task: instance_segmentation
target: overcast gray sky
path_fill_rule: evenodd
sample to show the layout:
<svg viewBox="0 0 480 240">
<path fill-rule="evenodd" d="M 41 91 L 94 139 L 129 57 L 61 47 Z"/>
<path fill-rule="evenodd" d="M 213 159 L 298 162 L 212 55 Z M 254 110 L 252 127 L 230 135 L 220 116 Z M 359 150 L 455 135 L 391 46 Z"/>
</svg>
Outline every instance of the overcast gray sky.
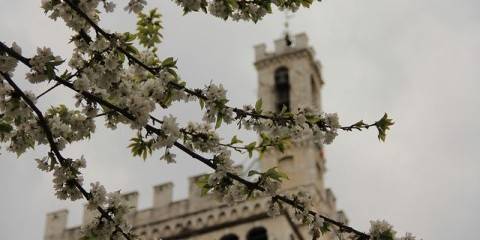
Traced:
<svg viewBox="0 0 480 240">
<path fill-rule="evenodd" d="M 477 122 L 480 116 L 480 97 L 477 93 L 480 88 L 480 2 L 476 0 L 401 0 L 328 0 L 314 3 L 311 8 L 297 12 L 291 22 L 292 32 L 307 32 L 323 66 L 323 75 L 326 83 L 323 92 L 323 107 L 326 112 L 338 112 L 345 124 L 361 119 L 374 121 L 387 111 L 397 122 L 384 144 L 377 141 L 375 130 L 359 133 L 343 133 L 326 150 L 328 172 L 324 181 L 336 194 L 338 207 L 345 210 L 353 226 L 367 232 L 370 219 L 387 219 L 401 232 L 409 231 L 425 239 L 478 239 L 477 227 L 480 210 L 480 182 L 478 152 L 480 128 Z M 253 45 L 265 41 L 272 48 L 272 41 L 282 35 L 283 13 L 276 12 L 257 24 L 228 22 L 202 14 L 190 14 L 183 17 L 181 10 L 169 1 L 150 1 L 149 7 L 158 6 L 163 16 L 165 40 L 158 53 L 163 57 L 177 56 L 180 73 L 190 86 L 200 86 L 211 81 L 225 84 L 233 105 L 240 106 L 244 103 L 254 103 L 256 98 L 256 73 L 253 66 Z M 144 161 L 131 157 L 126 147 L 132 132 L 125 127 L 113 132 L 103 128 L 101 122 L 92 140 L 68 148 L 65 154 L 74 157 L 84 154 L 87 159 L 86 182 L 101 181 L 109 190 L 140 191 L 140 208 L 151 207 L 152 185 L 168 181 L 175 182 L 175 199 L 187 197 L 187 177 L 206 171 L 205 167 L 180 154 L 177 164 L 168 166 L 159 160 L 159 153 Z M 82 201 L 70 202 L 57 200 L 53 195 L 51 176 L 37 170 L 33 158 L 46 153 L 44 147 L 18 158 L 2 149 L 0 157 L 0 239 L 42 239 L 46 213 L 63 208 L 70 209 L 69 226 L 78 225 L 81 221 Z M 30 57 L 37 46 L 49 46 L 58 54 L 67 57 L 71 47 L 66 44 L 70 33 L 62 22 L 54 23 L 42 13 L 39 0 L 0 0 L 0 40 L 9 44 L 15 40 L 23 49 L 23 53 Z M 104 19 L 101 24 L 115 31 L 134 30 L 134 19 L 120 10 L 126 1 L 118 1 L 118 13 Z M 177 104 L 171 111 L 181 116 L 185 121 L 199 119 L 196 105 Z M 58 90 L 40 102 L 43 107 L 65 101 L 71 102 L 71 94 Z M 23 81 L 24 68 L 20 68 L 14 80 Z M 222 132 L 228 137 L 232 130 L 227 129 Z M 238 157 L 238 163 L 244 162 L 244 158 Z M 243 134 L 243 138 L 256 138 Z M 159 117 L 166 112 L 158 112 Z"/>
</svg>

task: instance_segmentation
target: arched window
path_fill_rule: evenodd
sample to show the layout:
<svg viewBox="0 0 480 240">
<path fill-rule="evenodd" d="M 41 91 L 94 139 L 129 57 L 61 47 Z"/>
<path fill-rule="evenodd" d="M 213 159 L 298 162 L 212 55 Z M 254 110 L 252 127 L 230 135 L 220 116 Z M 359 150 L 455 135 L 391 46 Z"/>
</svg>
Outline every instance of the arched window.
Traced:
<svg viewBox="0 0 480 240">
<path fill-rule="evenodd" d="M 264 227 L 257 227 L 250 230 L 247 235 L 247 240 L 268 240 L 267 231 Z"/>
<path fill-rule="evenodd" d="M 281 67 L 276 70 L 274 76 L 275 76 L 275 80 L 276 102 L 276 108 L 277 112 L 280 112 L 284 105 L 289 111 L 290 109 L 290 89 L 289 78 L 288 69 L 285 67 Z"/>
<path fill-rule="evenodd" d="M 237 235 L 233 234 L 229 234 L 224 236 L 219 240 L 237 240 L 239 239 Z"/>
</svg>

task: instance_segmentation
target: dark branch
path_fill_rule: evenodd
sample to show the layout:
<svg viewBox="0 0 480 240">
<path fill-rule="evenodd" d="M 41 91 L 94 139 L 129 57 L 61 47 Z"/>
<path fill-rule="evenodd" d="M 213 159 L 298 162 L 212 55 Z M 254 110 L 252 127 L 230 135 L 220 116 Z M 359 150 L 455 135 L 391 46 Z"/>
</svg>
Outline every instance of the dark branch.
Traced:
<svg viewBox="0 0 480 240">
<path fill-rule="evenodd" d="M 61 166 L 65 168 L 69 168 L 67 161 L 67 159 L 62 156 L 58 148 L 51 131 L 47 121 L 44 117 L 42 113 L 38 108 L 25 94 L 15 83 L 7 73 L 0 72 L 0 74 L 9 84 L 14 90 L 37 116 L 37 122 L 44 132 L 48 141 L 51 150 L 54 154 Z M 71 181 L 74 185 L 82 194 L 87 200 L 91 200 L 92 197 L 90 193 L 86 191 L 80 183 L 76 179 L 71 179 Z M 104 217 L 108 220 L 114 223 L 116 223 L 107 212 L 107 211 L 100 206 L 97 206 L 97 210 L 101 213 L 102 217 Z M 130 236 L 126 233 L 117 225 L 115 225 L 116 231 L 119 231 L 126 239 L 131 240 Z"/>
</svg>

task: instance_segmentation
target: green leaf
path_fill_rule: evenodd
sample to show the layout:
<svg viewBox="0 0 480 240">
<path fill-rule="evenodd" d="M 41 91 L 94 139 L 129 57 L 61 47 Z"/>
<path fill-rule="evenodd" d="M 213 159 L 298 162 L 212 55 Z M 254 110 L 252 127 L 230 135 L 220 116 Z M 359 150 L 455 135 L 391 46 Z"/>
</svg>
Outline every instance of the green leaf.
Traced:
<svg viewBox="0 0 480 240">
<path fill-rule="evenodd" d="M 234 135 L 231 140 L 231 143 L 229 144 L 233 145 L 237 143 L 242 143 L 243 141 L 239 139 L 238 139 L 236 135 Z"/>
<path fill-rule="evenodd" d="M 360 128 L 366 125 L 363 121 L 364 120 L 360 120 L 360 121 L 354 124 L 353 126 L 359 128 Z"/>
<path fill-rule="evenodd" d="M 259 99 L 258 99 L 255 105 L 255 112 L 260 113 L 262 112 L 262 107 L 263 103 L 261 98 Z"/>
<path fill-rule="evenodd" d="M 320 229 L 320 231 L 324 234 L 329 232 L 330 231 L 329 227 L 329 223 L 326 222 L 325 221 L 323 225 Z"/>
<path fill-rule="evenodd" d="M 223 120 L 223 116 L 219 113 L 218 115 L 217 113 L 217 117 L 215 127 L 217 130 L 221 125 Z"/>
<path fill-rule="evenodd" d="M 203 196 L 205 195 L 211 190 L 212 186 L 208 185 L 208 181 L 209 175 L 205 175 L 198 178 L 195 183 L 197 187 L 199 187 L 201 190 L 201 195 Z"/>
<path fill-rule="evenodd" d="M 279 114 L 280 116 L 288 112 L 288 109 L 286 105 L 282 105 L 282 108 Z"/>
<path fill-rule="evenodd" d="M 131 138 L 131 144 L 128 145 L 129 148 L 131 148 L 131 151 L 134 157 L 137 156 L 141 157 L 144 161 L 148 156 L 148 155 L 152 153 L 152 148 L 153 140 L 145 141 L 144 141 L 142 136 L 140 135 L 142 134 L 138 134 L 137 137 Z"/>
<path fill-rule="evenodd" d="M 378 139 L 383 142 L 385 141 L 386 135 L 386 131 L 390 129 L 390 125 L 391 127 L 394 123 L 392 119 L 389 119 L 387 113 L 385 113 L 383 117 L 378 121 L 375 124 L 376 127 L 378 131 Z"/>
<path fill-rule="evenodd" d="M 262 173 L 255 170 L 251 170 L 248 172 L 248 176 L 259 175 L 263 174 Z"/>
<path fill-rule="evenodd" d="M 10 133 L 13 129 L 13 127 L 9 124 L 3 121 L 0 121 L 0 133 Z"/>
<path fill-rule="evenodd" d="M 278 170 L 278 167 L 274 167 L 269 169 L 263 174 L 266 176 L 281 182 L 283 178 L 284 179 L 289 179 L 287 174 Z"/>
<path fill-rule="evenodd" d="M 251 143 L 245 146 L 245 147 L 247 150 L 249 154 L 249 158 L 251 158 L 253 155 L 253 150 L 254 150 L 256 146 L 256 142 L 255 141 Z"/>
<path fill-rule="evenodd" d="M 123 39 L 126 43 L 131 42 L 136 39 L 136 34 L 131 34 L 130 32 L 126 32 L 124 33 L 123 34 Z"/>
<path fill-rule="evenodd" d="M 155 49 L 155 45 L 161 42 L 162 35 L 159 31 L 163 28 L 161 24 L 161 15 L 157 11 L 157 9 L 152 9 L 148 14 L 140 13 L 138 15 L 137 26 L 137 30 L 136 34 L 139 40 L 140 44 L 148 49 Z"/>
<path fill-rule="evenodd" d="M 173 57 L 169 57 L 164 60 L 163 61 L 161 65 L 163 66 L 161 67 L 168 68 L 172 68 L 172 67 L 176 68 L 176 62 L 177 62 Z"/>
<path fill-rule="evenodd" d="M 128 44 L 127 43 L 126 48 L 125 50 L 130 53 L 133 54 L 138 54 L 138 52 L 137 48 L 135 48 L 132 44 Z"/>
<path fill-rule="evenodd" d="M 277 144 L 277 148 L 281 153 L 285 153 L 284 152 L 286 148 L 285 149 L 285 144 L 282 142 L 281 142 Z"/>
</svg>

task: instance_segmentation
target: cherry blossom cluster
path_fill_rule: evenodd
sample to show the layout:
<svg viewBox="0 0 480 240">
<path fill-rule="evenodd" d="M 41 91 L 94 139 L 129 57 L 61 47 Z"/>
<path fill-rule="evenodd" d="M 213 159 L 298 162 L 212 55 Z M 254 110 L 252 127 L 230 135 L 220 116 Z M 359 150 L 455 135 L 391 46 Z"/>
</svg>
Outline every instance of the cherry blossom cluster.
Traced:
<svg viewBox="0 0 480 240">
<path fill-rule="evenodd" d="M 38 83 L 52 78 L 54 71 L 55 66 L 59 65 L 63 62 L 59 56 L 54 56 L 50 48 L 43 47 L 45 48 L 37 48 L 37 55 L 30 59 L 31 69 L 30 73 L 27 73 L 26 78 L 32 83 Z"/>
<path fill-rule="evenodd" d="M 95 228 L 90 228 L 98 231 L 86 231 L 87 236 L 96 235 L 100 239 L 109 239 L 115 235 L 120 235 L 130 240 L 130 234 L 124 232 L 126 225 L 123 218 L 128 209 L 115 197 L 109 197 L 106 211 L 103 206 L 105 199 L 102 195 L 107 191 L 98 184 L 93 184 L 90 194 L 82 187 L 83 181 L 80 169 L 86 167 L 86 161 L 83 156 L 75 160 L 63 157 L 60 152 L 66 142 L 78 141 L 89 135 L 95 125 L 89 121 L 78 111 L 70 111 L 64 106 L 50 109 L 43 115 L 35 104 L 35 97 L 31 94 L 26 93 L 18 87 L 8 74 L 0 71 L 0 75 L 5 79 L 0 82 L 2 89 L 0 96 L 3 100 L 1 115 L 2 125 L 11 127 L 9 128 L 2 127 L 0 130 L 1 142 L 11 142 L 9 150 L 15 152 L 19 155 L 25 151 L 25 146 L 33 148 L 36 144 L 48 144 L 51 150 L 47 156 L 40 159 L 36 159 L 38 168 L 43 171 L 53 172 L 53 183 L 56 196 L 60 199 L 69 199 L 73 201 L 83 197 L 89 200 L 89 208 L 97 209 L 101 213 Z M 97 233 L 106 233 L 106 238 Z M 5 82 L 9 83 L 9 87 L 5 87 Z M 16 148 L 11 146 L 22 146 Z"/>
<path fill-rule="evenodd" d="M 8 147 L 8 150 L 17 154 L 18 156 L 22 154 L 29 148 L 33 148 L 36 142 L 43 142 L 44 135 L 38 127 L 35 119 L 30 109 L 13 90 L 9 85 L 4 82 L 0 82 L 0 122 L 2 125 L 2 130 L 0 133 L 0 142 L 10 143 Z M 35 101 L 35 97 L 33 93 L 29 92 L 25 92 L 26 96 L 32 101 Z"/>
<path fill-rule="evenodd" d="M 328 230 L 328 224 L 325 223 L 325 218 L 318 214 L 311 214 L 312 208 L 312 197 L 308 192 L 304 191 L 297 191 L 299 192 L 290 195 L 289 198 L 296 203 L 299 207 L 294 209 L 294 215 L 297 221 L 309 226 L 310 233 L 314 239 L 318 239 L 322 234 Z M 267 202 L 268 206 L 268 210 L 267 213 L 271 216 L 275 216 L 281 214 L 282 206 L 277 198 L 273 198 Z"/>
<path fill-rule="evenodd" d="M 321 116 L 323 113 L 316 113 L 309 109 L 300 109 L 295 114 L 284 112 L 278 114 L 270 112 L 263 114 L 261 108 L 246 106 L 243 110 L 227 106 L 226 90 L 221 86 L 209 85 L 204 90 L 196 89 L 192 90 L 185 87 L 172 70 L 176 64 L 169 58 L 160 63 L 151 52 L 147 51 L 134 55 L 125 54 L 133 64 L 126 71 L 134 74 L 126 78 L 141 79 L 141 83 L 146 82 L 143 86 L 144 92 L 148 92 L 151 98 L 162 107 L 168 107 L 174 100 L 192 100 L 192 97 L 197 97 L 201 104 L 206 109 L 204 120 L 208 122 L 216 122 L 217 129 L 224 122 L 228 124 L 234 119 L 233 112 L 237 113 L 235 117 L 239 126 L 243 125 L 247 129 L 252 128 L 259 132 L 268 129 L 273 129 L 272 133 L 280 133 L 284 136 L 295 136 L 295 139 L 306 139 L 309 135 L 319 142 L 331 143 L 337 134 L 337 125 L 328 123 L 338 123 L 338 120 L 331 121 Z M 140 128 L 145 125 L 148 118 L 147 114 L 140 114 L 152 112 L 156 108 L 151 101 L 142 101 L 141 96 L 123 94 L 131 97 L 129 102 L 135 106 L 134 111 L 138 124 L 133 128 Z M 128 42 L 118 43 L 122 38 L 117 35 L 109 35 L 101 31 L 105 38 L 100 38 L 94 42 L 99 42 L 106 48 L 105 40 L 109 40 L 114 45 L 130 46 Z M 87 87 L 88 78 L 84 77 L 78 80 L 75 84 L 83 90 Z M 106 76 L 98 79 L 108 79 L 115 74 L 106 74 Z M 95 46 L 100 44 L 92 44 L 93 50 L 103 50 Z M 111 92 L 108 86 L 99 86 L 105 89 L 107 93 Z M 101 75 L 102 69 L 93 72 L 97 75 Z M 111 63 L 111 58 L 105 58 L 105 63 Z M 120 49 L 123 54 L 129 49 Z M 116 64 L 107 64 L 111 66 L 118 66 L 118 60 Z M 354 128 L 359 130 L 367 125 Z M 129 89 L 122 89 L 122 92 L 128 92 Z M 117 74 L 122 69 L 115 69 Z M 115 53 L 109 56 L 119 55 Z M 302 121 L 308 120 L 308 124 Z M 95 30 L 99 27 L 95 25 Z M 122 87 L 131 85 L 122 85 Z"/>
<path fill-rule="evenodd" d="M 58 198 L 63 200 L 68 199 L 74 201 L 83 197 L 81 192 L 79 190 L 75 185 L 77 183 L 81 185 L 83 184 L 83 178 L 80 173 L 80 169 L 86 167 L 86 161 L 83 156 L 80 158 L 75 160 L 67 159 L 66 166 L 64 166 L 57 164 L 56 160 L 53 156 L 49 155 L 40 159 L 36 159 L 38 165 L 37 165 L 40 170 L 48 172 L 53 171 L 54 180 L 53 178 L 55 194 Z"/>
<path fill-rule="evenodd" d="M 405 236 L 400 237 L 396 237 L 396 231 L 392 228 L 394 227 L 384 220 L 378 220 L 374 221 L 370 221 L 371 226 L 369 231 L 371 240 L 414 240 L 417 238 L 410 233 L 406 233 Z"/>
<path fill-rule="evenodd" d="M 117 229 L 122 229 L 123 231 L 130 232 L 131 226 L 125 222 L 126 215 L 129 211 L 128 205 L 124 201 L 119 191 L 107 193 L 104 187 L 97 182 L 91 184 L 91 195 L 92 197 L 86 207 L 91 210 L 95 210 L 99 207 L 106 209 L 104 215 L 100 214 L 96 214 L 95 219 L 82 227 L 81 231 L 86 238 L 100 239 L 104 240 L 113 239 L 125 239 L 125 235 Z"/>
<path fill-rule="evenodd" d="M 11 76 L 11 75 L 15 69 L 18 63 L 18 60 L 12 57 L 8 56 L 9 55 L 2 51 L 0 51 L 0 71 L 7 74 Z M 13 51 L 17 52 L 17 53 L 21 54 L 21 48 L 14 42 L 13 42 L 11 47 Z M 0 80 L 4 77 L 0 76 Z"/>
<path fill-rule="evenodd" d="M 229 17 L 235 21 L 242 20 L 250 20 L 256 22 L 261 19 L 267 14 L 272 12 L 272 6 L 275 6 L 281 9 L 287 9 L 294 12 L 298 10 L 301 6 L 309 7 L 313 1 L 309 0 L 279 0 L 271 1 L 249 0 L 236 0 L 232 1 L 216 0 L 175 0 L 175 3 L 182 7 L 185 13 L 192 12 L 196 12 L 201 10 L 206 13 L 208 12 L 212 15 L 227 20 Z"/>
<path fill-rule="evenodd" d="M 50 12 L 49 17 L 55 20 L 59 18 L 64 20 L 67 26 L 77 31 L 84 30 L 84 31 L 89 30 L 90 26 L 86 20 L 80 16 L 64 2 L 59 0 L 42 0 L 41 6 L 46 12 Z M 98 15 L 97 8 L 101 0 L 82 0 L 78 1 L 78 7 L 91 19 L 98 21 L 99 17 Z M 106 5 L 109 11 L 112 10 L 112 3 Z"/>
<path fill-rule="evenodd" d="M 228 106 L 229 100 L 222 85 L 210 84 L 201 89 L 190 89 L 177 73 L 176 60 L 169 58 L 161 60 L 157 57 L 155 44 L 160 42 L 160 16 L 154 9 L 147 14 L 141 13 L 146 4 L 146 0 L 130 0 L 124 10 L 136 13 L 139 18 L 136 33 L 109 33 L 98 26 L 100 15 L 99 6 L 101 2 L 106 12 L 113 12 L 115 3 L 104 0 L 42 0 L 42 7 L 53 20 L 60 18 L 75 31 L 72 41 L 75 47 L 67 65 L 73 70 L 59 75 L 57 68 L 65 62 L 48 48 L 38 48 L 36 55 L 29 59 L 22 56 L 20 48 L 14 43 L 10 47 L 0 44 L 0 142 L 10 142 L 9 150 L 19 155 L 38 144 L 49 144 L 52 149 L 48 156 L 37 160 L 39 170 L 53 171 L 56 194 L 60 199 L 80 199 L 83 195 L 88 201 L 88 209 L 97 209 L 100 213 L 96 219 L 83 230 L 85 236 L 103 239 L 130 238 L 129 227 L 124 221 L 127 208 L 122 203 L 118 192 L 108 193 L 98 182 L 92 184 L 89 193 L 82 189 L 83 179 L 79 170 L 87 165 L 84 158 L 74 160 L 62 158 L 59 152 L 68 144 L 88 138 L 95 130 L 95 118 L 103 116 L 107 127 L 114 129 L 120 124 L 128 124 L 137 134 L 130 145 L 133 155 L 145 158 L 154 151 L 163 149 L 164 153 L 161 158 L 169 163 L 175 162 L 175 155 L 170 149 L 176 147 L 212 168 L 215 172 L 199 180 L 198 184 L 203 193 L 213 195 L 218 199 L 231 203 L 258 196 L 260 192 L 271 198 L 269 213 L 276 214 L 280 213 L 282 202 L 292 206 L 298 219 L 303 223 L 310 226 L 312 235 L 316 238 L 325 230 L 325 222 L 335 225 L 342 231 L 363 235 L 358 231 L 311 211 L 311 197 L 303 192 L 286 197 L 278 194 L 282 181 L 289 177 L 274 167 L 265 172 L 249 171 L 252 181 L 240 177 L 231 157 L 231 149 L 251 155 L 255 151 L 262 153 L 271 148 L 283 151 L 293 142 L 312 141 L 319 144 L 332 142 L 340 130 L 350 131 L 376 127 L 379 132 L 379 139 L 384 140 L 386 131 L 393 123 L 386 115 L 380 120 L 372 124 L 366 124 L 361 121 L 346 127 L 340 126 L 337 113 L 329 114 L 307 108 L 289 112 L 285 109 L 278 113 L 263 110 L 261 99 L 254 106 L 249 105 L 239 108 Z M 63 105 L 51 108 L 41 115 L 33 109 L 37 116 L 32 113 L 31 104 L 35 105 L 36 97 L 31 93 L 12 88 L 12 79 L 7 85 L 2 79 L 11 76 L 19 60 L 31 69 L 26 77 L 32 84 L 51 80 L 76 92 L 76 109 L 72 110 Z M 256 1 L 215 1 L 177 0 L 186 12 L 208 9 L 211 14 L 224 18 L 257 20 L 270 11 L 270 4 L 294 10 L 301 5 L 309 5 L 310 1 L 275 1 L 262 4 Z M 184 129 L 180 127 L 175 116 L 164 116 L 161 121 L 151 115 L 157 107 L 167 108 L 177 101 L 187 101 L 197 100 L 204 111 L 203 123 L 190 122 Z M 224 143 L 215 130 L 223 124 L 235 123 L 241 128 L 259 133 L 261 141 L 245 144 L 234 135 L 229 143 Z M 212 159 L 199 155 L 196 151 L 212 154 Z M 135 40 L 146 49 L 140 51 L 135 45 Z M 93 28 L 96 37 L 89 33 Z"/>
</svg>

